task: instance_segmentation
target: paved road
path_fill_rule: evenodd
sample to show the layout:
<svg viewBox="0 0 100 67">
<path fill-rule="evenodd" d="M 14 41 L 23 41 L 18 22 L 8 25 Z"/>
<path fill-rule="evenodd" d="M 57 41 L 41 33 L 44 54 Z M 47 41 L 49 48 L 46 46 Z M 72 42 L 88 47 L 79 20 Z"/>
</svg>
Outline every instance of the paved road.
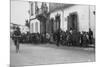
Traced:
<svg viewBox="0 0 100 67">
<path fill-rule="evenodd" d="M 79 62 L 91 62 L 95 61 L 95 54 L 94 50 L 83 48 L 67 47 L 58 47 L 54 45 L 49 44 L 43 45 L 36 45 L 24 44 L 20 44 L 20 51 L 19 53 L 15 53 L 15 47 L 13 43 L 11 41 L 10 54 L 11 52 L 10 56 L 10 60 L 11 64 L 10 62 L 11 66 L 15 65 L 14 66 L 32 65 L 48 64 L 61 63 L 72 63 L 76 62 L 74 63 Z"/>
</svg>

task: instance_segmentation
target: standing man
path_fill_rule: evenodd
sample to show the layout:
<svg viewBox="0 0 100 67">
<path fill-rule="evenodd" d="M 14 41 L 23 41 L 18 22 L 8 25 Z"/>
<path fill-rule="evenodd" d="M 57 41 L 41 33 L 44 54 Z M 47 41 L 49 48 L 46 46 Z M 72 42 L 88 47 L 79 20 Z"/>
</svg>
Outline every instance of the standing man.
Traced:
<svg viewBox="0 0 100 67">
<path fill-rule="evenodd" d="M 72 34 L 73 36 L 73 31 L 71 27 L 68 34 L 68 45 L 71 46 L 73 45 L 73 37 Z"/>
<path fill-rule="evenodd" d="M 60 30 L 58 30 L 56 34 L 57 38 L 57 43 L 55 44 L 59 47 L 60 35 Z"/>
<path fill-rule="evenodd" d="M 16 49 L 16 53 L 18 53 L 19 49 L 19 43 L 20 39 L 19 41 L 21 35 L 20 28 L 18 26 L 15 30 L 13 35 L 14 39 L 13 38 Z"/>
<path fill-rule="evenodd" d="M 92 30 L 89 28 L 89 43 L 92 44 L 93 34 Z"/>
</svg>

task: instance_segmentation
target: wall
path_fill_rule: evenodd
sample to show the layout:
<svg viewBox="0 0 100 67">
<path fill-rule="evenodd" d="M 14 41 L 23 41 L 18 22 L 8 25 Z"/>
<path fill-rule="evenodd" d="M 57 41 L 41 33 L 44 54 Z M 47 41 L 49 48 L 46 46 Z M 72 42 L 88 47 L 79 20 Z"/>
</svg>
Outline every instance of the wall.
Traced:
<svg viewBox="0 0 100 67">
<path fill-rule="evenodd" d="M 31 21 L 30 24 L 30 33 L 38 33 L 36 32 L 40 33 L 40 22 L 36 19 L 35 19 Z"/>
<path fill-rule="evenodd" d="M 93 11 L 97 11 L 96 10 L 95 6 L 90 6 L 90 10 L 91 8 L 90 13 L 90 27 L 94 33 L 93 35 L 95 38 L 95 36 L 96 30 L 95 32 L 96 28 L 96 15 L 93 14 Z"/>
<path fill-rule="evenodd" d="M 63 23 L 63 19 L 62 21 L 63 17 L 62 10 L 57 10 L 59 11 L 56 11 L 50 14 L 50 18 L 54 18 L 55 21 L 55 16 L 58 14 L 56 13 L 60 14 L 60 20 L 61 18 L 60 22 L 61 22 L 60 28 L 63 29 L 62 27 Z"/>
<path fill-rule="evenodd" d="M 95 11 L 95 6 L 83 5 L 74 5 L 74 6 L 60 10 L 58 10 L 54 12 L 51 13 L 50 17 L 54 17 L 57 13 L 61 14 L 61 23 L 60 28 L 65 31 L 67 30 L 67 25 L 68 21 L 67 16 L 69 16 L 70 13 L 77 12 L 78 16 L 78 19 L 79 31 L 88 31 L 90 26 L 90 28 L 91 28 L 94 33 L 94 37 L 95 35 L 95 15 L 93 13 L 94 9 Z"/>
</svg>

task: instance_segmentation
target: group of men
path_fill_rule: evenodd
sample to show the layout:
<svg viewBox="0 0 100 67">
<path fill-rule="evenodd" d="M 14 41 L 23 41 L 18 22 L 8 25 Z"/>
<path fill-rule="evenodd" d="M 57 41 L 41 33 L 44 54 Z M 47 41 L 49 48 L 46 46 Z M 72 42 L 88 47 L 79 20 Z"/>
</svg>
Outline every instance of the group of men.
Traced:
<svg viewBox="0 0 100 67">
<path fill-rule="evenodd" d="M 83 32 L 81 33 L 75 30 L 70 29 L 70 30 L 65 32 L 65 36 L 63 33 L 62 35 L 59 29 L 56 33 L 56 35 L 54 32 L 54 38 L 56 42 L 56 44 L 58 47 L 60 43 L 61 44 L 64 45 L 62 44 L 66 45 L 77 46 L 88 46 L 88 44 L 92 44 L 93 42 L 93 32 L 92 32 L 90 28 L 89 31 L 90 32 Z"/>
</svg>

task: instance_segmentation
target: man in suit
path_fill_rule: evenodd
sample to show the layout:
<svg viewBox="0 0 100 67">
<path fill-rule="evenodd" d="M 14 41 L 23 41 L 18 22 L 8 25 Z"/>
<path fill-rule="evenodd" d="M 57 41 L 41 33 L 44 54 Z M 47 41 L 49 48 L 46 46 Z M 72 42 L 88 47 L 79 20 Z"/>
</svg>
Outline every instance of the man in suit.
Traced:
<svg viewBox="0 0 100 67">
<path fill-rule="evenodd" d="M 59 47 L 60 35 L 60 30 L 58 30 L 56 34 L 57 38 L 57 43 L 55 44 Z"/>
<path fill-rule="evenodd" d="M 92 44 L 93 34 L 92 30 L 89 28 L 89 43 Z"/>
</svg>

